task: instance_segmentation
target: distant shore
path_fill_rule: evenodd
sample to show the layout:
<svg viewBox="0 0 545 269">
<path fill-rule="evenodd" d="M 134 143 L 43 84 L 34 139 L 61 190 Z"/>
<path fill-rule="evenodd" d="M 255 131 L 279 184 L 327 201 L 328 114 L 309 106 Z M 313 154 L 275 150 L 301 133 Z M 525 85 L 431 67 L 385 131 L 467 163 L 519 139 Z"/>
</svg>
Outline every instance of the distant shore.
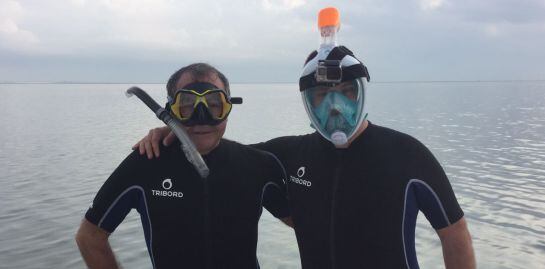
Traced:
<svg viewBox="0 0 545 269">
<path fill-rule="evenodd" d="M 372 83 L 382 83 L 386 84 L 405 83 L 493 83 L 503 83 L 526 82 L 545 82 L 545 79 L 536 79 L 534 80 L 429 80 L 399 81 L 372 81 Z M 93 82 L 71 81 L 45 82 L 35 81 L 28 82 L 14 81 L 0 81 L 0 84 L 166 84 L 163 82 Z M 297 83 L 296 81 L 292 82 L 240 82 L 234 81 L 233 84 L 292 84 Z"/>
</svg>

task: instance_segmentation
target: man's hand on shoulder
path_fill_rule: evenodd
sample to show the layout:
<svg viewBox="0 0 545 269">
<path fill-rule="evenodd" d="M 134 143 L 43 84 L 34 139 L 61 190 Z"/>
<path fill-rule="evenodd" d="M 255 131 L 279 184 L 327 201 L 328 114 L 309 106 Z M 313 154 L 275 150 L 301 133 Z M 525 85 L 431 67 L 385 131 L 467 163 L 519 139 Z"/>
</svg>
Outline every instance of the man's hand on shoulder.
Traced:
<svg viewBox="0 0 545 269">
<path fill-rule="evenodd" d="M 177 139 L 175 135 L 167 126 L 155 128 L 150 130 L 148 134 L 132 147 L 133 150 L 138 150 L 141 155 L 147 154 L 148 159 L 158 158 L 160 154 L 160 145 L 161 141 L 164 146 L 169 146 Z"/>
</svg>

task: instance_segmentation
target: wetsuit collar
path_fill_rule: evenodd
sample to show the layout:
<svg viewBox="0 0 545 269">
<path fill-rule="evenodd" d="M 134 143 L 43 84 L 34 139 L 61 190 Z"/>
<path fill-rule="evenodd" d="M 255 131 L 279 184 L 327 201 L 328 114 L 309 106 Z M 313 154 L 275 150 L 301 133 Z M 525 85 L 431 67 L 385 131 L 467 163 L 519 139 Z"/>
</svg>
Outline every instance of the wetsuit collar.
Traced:
<svg viewBox="0 0 545 269">
<path fill-rule="evenodd" d="M 222 155 L 223 150 L 224 152 L 225 144 L 225 139 L 221 138 L 218 144 L 218 145 L 205 155 L 202 155 L 203 158 L 207 164 L 210 162 L 214 162 L 218 157 L 218 156 Z"/>
<path fill-rule="evenodd" d="M 357 137 L 353 140 L 347 149 L 357 147 L 361 144 L 363 144 L 369 139 L 365 138 L 369 136 L 369 133 L 374 132 L 371 130 L 375 129 L 375 126 L 370 122 L 372 121 L 368 121 L 368 125 L 364 131 Z"/>
<path fill-rule="evenodd" d="M 202 155 L 203 158 L 208 165 L 210 161 L 211 161 L 215 160 L 218 155 L 221 155 L 221 151 L 222 153 L 225 146 L 225 139 L 221 138 L 217 146 L 211 150 L 211 151 L 204 155 Z M 167 147 L 177 148 L 175 149 L 181 151 L 182 151 L 181 144 L 179 141 L 177 141 L 170 146 Z"/>
</svg>

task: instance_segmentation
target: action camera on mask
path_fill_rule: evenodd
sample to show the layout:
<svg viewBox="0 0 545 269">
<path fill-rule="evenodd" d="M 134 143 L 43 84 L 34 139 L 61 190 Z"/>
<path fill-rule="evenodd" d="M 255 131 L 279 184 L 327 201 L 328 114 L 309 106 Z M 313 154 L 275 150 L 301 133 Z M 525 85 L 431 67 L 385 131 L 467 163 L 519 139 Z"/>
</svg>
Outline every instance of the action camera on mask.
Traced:
<svg viewBox="0 0 545 269">
<path fill-rule="evenodd" d="M 322 82 L 331 83 L 337 83 L 341 82 L 342 76 L 341 61 L 337 60 L 319 60 L 315 75 L 317 83 L 324 83 Z"/>
</svg>

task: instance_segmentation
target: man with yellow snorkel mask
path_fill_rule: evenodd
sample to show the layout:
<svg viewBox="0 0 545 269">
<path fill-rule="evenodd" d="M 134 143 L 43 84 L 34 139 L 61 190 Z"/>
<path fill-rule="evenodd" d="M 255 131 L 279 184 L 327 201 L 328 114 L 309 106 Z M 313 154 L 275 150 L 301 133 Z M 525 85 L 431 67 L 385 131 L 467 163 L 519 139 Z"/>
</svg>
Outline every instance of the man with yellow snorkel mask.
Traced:
<svg viewBox="0 0 545 269">
<path fill-rule="evenodd" d="M 102 186 L 88 210 L 76 236 L 76 240 L 87 265 L 91 268 L 119 268 L 108 241 L 109 236 L 124 219 L 131 209 L 136 209 L 140 215 L 147 247 L 153 268 L 250 268 L 259 269 L 256 255 L 258 222 L 264 205 L 277 218 L 289 217 L 283 180 L 285 176 L 284 169 L 277 159 L 269 153 L 222 138 L 232 104 L 241 104 L 243 99 L 230 96 L 228 79 L 220 72 L 208 64 L 198 63 L 182 68 L 173 74 L 167 84 L 169 100 L 166 108 L 172 117 L 179 121 L 210 169 L 208 176 L 202 177 L 188 160 L 179 146 L 164 148 L 161 158 L 150 160 L 135 152 L 129 155 Z"/>
</svg>

